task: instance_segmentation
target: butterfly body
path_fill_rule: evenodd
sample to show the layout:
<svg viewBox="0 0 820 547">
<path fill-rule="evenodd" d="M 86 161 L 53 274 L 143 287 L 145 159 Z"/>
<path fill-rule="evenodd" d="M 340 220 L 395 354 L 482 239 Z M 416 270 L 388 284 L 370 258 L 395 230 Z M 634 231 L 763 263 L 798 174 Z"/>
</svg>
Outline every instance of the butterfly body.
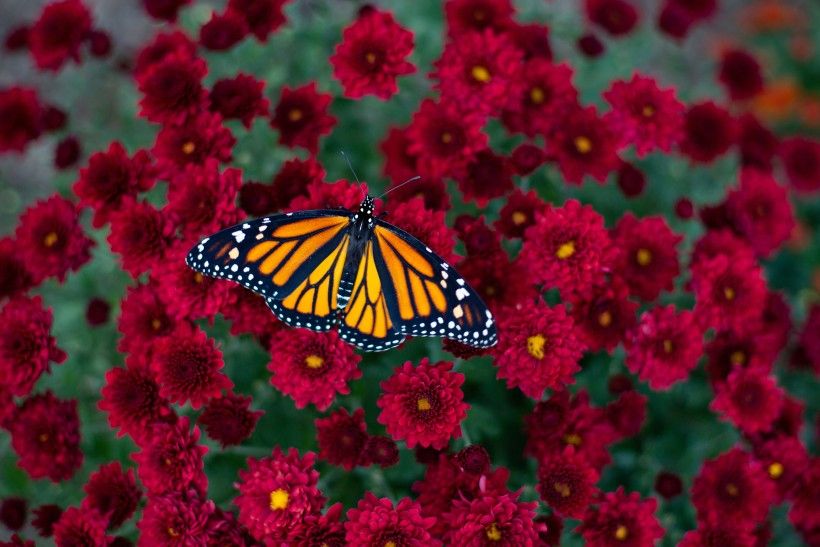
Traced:
<svg viewBox="0 0 820 547">
<path fill-rule="evenodd" d="M 208 237 L 192 248 L 185 260 L 190 267 L 203 274 L 236 282 L 264 297 L 275 315 L 290 326 L 322 331 L 337 328 L 342 339 L 364 350 L 381 351 L 397 346 L 408 336 L 443 336 L 477 347 L 490 347 L 497 341 L 494 317 L 475 292 L 455 270 L 415 237 L 374 216 L 374 197 L 367 195 L 356 211 L 332 210 L 303 211 L 269 216 L 245 222 Z"/>
</svg>

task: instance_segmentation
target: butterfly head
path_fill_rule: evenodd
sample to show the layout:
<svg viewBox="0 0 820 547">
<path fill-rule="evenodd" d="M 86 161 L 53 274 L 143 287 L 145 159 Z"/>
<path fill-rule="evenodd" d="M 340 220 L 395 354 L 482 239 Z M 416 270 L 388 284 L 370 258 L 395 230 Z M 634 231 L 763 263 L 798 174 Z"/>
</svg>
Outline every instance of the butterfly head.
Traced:
<svg viewBox="0 0 820 547">
<path fill-rule="evenodd" d="M 372 217 L 375 209 L 375 199 L 372 195 L 367 194 L 361 203 L 359 207 L 359 214 L 366 218 L 368 217 Z"/>
</svg>

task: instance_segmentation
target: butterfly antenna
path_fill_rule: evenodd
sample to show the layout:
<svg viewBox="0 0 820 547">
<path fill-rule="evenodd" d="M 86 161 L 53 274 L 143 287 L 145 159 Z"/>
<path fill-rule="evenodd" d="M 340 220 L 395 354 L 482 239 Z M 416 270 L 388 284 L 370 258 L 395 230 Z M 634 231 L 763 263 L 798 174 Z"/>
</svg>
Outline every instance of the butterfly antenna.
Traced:
<svg viewBox="0 0 820 547">
<path fill-rule="evenodd" d="M 380 195 L 374 199 L 379 199 L 391 192 L 405 185 L 416 181 L 421 179 L 421 177 L 417 175 L 405 181 L 394 187 L 390 188 Z"/>
<path fill-rule="evenodd" d="M 361 184 L 356 173 L 348 156 L 343 150 L 340 150 L 340 154 L 345 160 L 355 179 L 357 183 Z"/>
</svg>

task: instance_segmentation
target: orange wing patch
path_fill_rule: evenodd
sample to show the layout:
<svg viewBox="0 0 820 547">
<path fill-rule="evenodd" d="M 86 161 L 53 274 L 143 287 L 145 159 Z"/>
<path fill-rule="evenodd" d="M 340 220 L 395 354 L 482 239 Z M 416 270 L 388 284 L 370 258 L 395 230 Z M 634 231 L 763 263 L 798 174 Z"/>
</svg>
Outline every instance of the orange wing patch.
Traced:
<svg viewBox="0 0 820 547">
<path fill-rule="evenodd" d="M 389 316 L 383 291 L 373 254 L 372 242 L 368 242 L 365 252 L 362 257 L 353 286 L 351 297 L 346 307 L 344 321 L 345 325 L 365 335 L 377 338 L 385 338 L 393 326 Z"/>
<path fill-rule="evenodd" d="M 324 259 L 295 290 L 283 299 L 281 303 L 282 307 L 304 314 L 314 315 L 320 317 L 325 317 L 337 310 L 337 296 L 348 247 L 349 239 L 346 235 L 339 246 Z"/>
</svg>

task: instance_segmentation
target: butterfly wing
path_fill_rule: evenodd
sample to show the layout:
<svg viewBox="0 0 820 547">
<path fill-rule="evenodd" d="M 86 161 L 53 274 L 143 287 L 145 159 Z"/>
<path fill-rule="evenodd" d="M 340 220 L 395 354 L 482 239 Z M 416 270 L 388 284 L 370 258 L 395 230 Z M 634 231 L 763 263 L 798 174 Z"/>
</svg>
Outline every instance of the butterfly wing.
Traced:
<svg viewBox="0 0 820 547">
<path fill-rule="evenodd" d="M 477 294 L 452 267 L 416 238 L 404 231 L 381 220 L 377 220 L 371 239 L 373 246 L 376 265 L 384 287 L 385 301 L 392 322 L 401 334 L 413 336 L 442 336 L 476 347 L 491 347 L 497 342 L 496 324 L 492 314 Z"/>
<path fill-rule="evenodd" d="M 186 260 L 189 266 L 202 274 L 234 281 L 263 296 L 277 317 L 290 325 L 328 331 L 336 322 L 337 295 L 349 239 L 348 232 L 349 216 L 337 210 L 316 210 L 274 215 L 236 225 L 204 239 L 190 250 Z"/>
</svg>

